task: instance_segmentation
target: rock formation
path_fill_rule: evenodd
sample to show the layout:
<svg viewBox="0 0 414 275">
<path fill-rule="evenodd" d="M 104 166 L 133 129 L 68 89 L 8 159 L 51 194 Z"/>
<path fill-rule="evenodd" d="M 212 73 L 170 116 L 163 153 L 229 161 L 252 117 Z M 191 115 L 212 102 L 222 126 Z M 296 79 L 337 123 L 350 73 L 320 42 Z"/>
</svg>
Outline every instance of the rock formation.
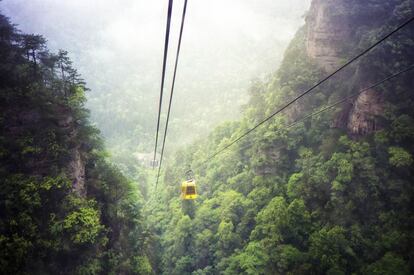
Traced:
<svg viewBox="0 0 414 275">
<path fill-rule="evenodd" d="M 355 34 L 357 27 L 352 25 L 357 24 L 350 15 L 340 11 L 349 10 L 346 5 L 352 5 L 352 1 L 336 0 L 313 0 L 307 20 L 307 37 L 306 50 L 309 57 L 327 73 L 331 73 L 342 64 L 341 60 L 348 60 L 354 53 L 345 50 L 350 44 L 356 45 L 358 41 Z M 376 116 L 382 112 L 383 108 L 383 101 L 380 94 L 373 89 L 363 93 L 350 102 L 351 108 L 345 107 L 335 120 L 335 125 L 340 125 L 346 128 L 351 135 L 356 136 L 369 134 L 381 127 L 376 120 Z M 353 85 L 353 92 L 366 87 L 370 80 L 363 73 L 359 72 L 358 78 L 360 82 Z"/>
<path fill-rule="evenodd" d="M 336 9 L 340 9 L 344 5 L 344 1 L 340 0 L 315 0 L 312 3 L 307 22 L 308 33 L 307 40 L 307 48 L 306 48 L 308 56 L 315 60 L 326 72 L 332 72 L 337 68 L 343 55 L 342 50 L 345 43 L 351 39 L 352 29 L 349 23 L 349 19 L 346 15 L 335 12 Z"/>
</svg>

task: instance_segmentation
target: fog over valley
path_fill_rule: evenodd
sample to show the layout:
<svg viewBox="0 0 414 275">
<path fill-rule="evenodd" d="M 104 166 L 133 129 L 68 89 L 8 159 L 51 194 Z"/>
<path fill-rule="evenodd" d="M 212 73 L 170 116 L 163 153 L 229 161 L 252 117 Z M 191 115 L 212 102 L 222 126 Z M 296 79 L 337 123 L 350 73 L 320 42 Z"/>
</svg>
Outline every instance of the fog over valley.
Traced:
<svg viewBox="0 0 414 275">
<path fill-rule="evenodd" d="M 0 3 L 0 7 L 24 32 L 41 34 L 47 37 L 48 45 L 52 51 L 66 49 L 89 87 L 87 106 L 91 109 L 92 119 L 103 133 L 113 155 L 125 149 L 143 153 L 151 151 L 154 139 L 160 85 L 167 5 L 162 1 L 125 0 L 121 1 L 101 0 L 76 0 L 66 1 L 44 0 L 5 0 Z M 304 15 L 309 6 L 310 0 L 277 1 L 269 0 L 256 1 L 242 0 L 211 0 L 207 1 L 189 1 L 188 10 L 177 79 L 171 121 L 171 138 L 176 141 L 169 148 L 176 148 L 197 138 L 207 135 L 215 125 L 223 121 L 239 117 L 241 106 L 247 102 L 250 80 L 261 78 L 276 70 L 286 48 L 299 26 L 304 25 Z M 174 6 L 164 102 L 166 108 L 168 98 L 177 43 L 183 0 L 174 1 Z"/>
</svg>

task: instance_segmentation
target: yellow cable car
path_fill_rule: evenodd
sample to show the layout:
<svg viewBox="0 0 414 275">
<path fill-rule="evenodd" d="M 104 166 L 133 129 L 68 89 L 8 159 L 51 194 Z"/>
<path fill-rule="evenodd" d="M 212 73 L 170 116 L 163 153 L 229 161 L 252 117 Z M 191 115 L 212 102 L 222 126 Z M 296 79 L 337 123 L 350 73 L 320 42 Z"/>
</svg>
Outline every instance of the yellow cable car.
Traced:
<svg viewBox="0 0 414 275">
<path fill-rule="evenodd" d="M 181 198 L 184 200 L 193 200 L 197 198 L 196 185 L 194 180 L 188 180 L 183 182 L 182 181 L 181 190 Z"/>
<path fill-rule="evenodd" d="M 190 170 L 186 172 L 187 180 L 181 183 L 181 198 L 184 200 L 193 200 L 197 198 L 196 184 L 194 179 L 193 174 L 191 170 Z"/>
</svg>

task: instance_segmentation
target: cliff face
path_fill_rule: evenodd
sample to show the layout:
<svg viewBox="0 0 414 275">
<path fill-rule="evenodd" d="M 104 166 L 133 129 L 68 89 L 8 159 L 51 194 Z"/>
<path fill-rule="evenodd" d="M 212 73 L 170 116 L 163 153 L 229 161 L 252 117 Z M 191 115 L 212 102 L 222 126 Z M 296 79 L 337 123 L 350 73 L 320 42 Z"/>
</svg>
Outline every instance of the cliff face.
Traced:
<svg viewBox="0 0 414 275">
<path fill-rule="evenodd" d="M 25 158 L 20 160 L 20 168 L 13 165 L 9 165 L 9 170 L 20 169 L 32 175 L 42 177 L 49 174 L 52 168 L 52 164 L 56 164 L 55 156 L 60 149 L 56 149 L 58 143 L 71 144 L 67 150 L 64 166 L 67 177 L 72 181 L 72 190 L 81 196 L 86 196 L 85 179 L 85 161 L 82 153 L 81 146 L 76 139 L 78 134 L 78 130 L 70 109 L 57 105 L 48 109 L 20 106 L 21 107 L 12 106 L 6 107 L 3 111 L 9 117 L 3 129 L 3 134 L 16 143 L 15 151 L 23 151 Z"/>
<path fill-rule="evenodd" d="M 323 68 L 327 72 L 331 72 L 338 67 L 341 58 L 343 54 L 342 50 L 344 43 L 350 40 L 352 32 L 350 21 L 350 18 L 343 14 L 338 14 L 334 11 L 338 9 L 344 9 L 346 4 L 344 0 L 313 0 L 307 19 L 307 33 L 308 31 L 306 50 L 309 57 L 315 60 L 317 64 Z"/>
<path fill-rule="evenodd" d="M 376 119 L 383 111 L 384 107 L 384 100 L 382 96 L 375 90 L 371 89 L 359 95 L 353 103 L 353 107 L 349 113 L 347 124 L 347 128 L 350 133 L 354 135 L 364 135 L 380 129 L 380 127 Z"/>
<path fill-rule="evenodd" d="M 81 150 L 81 145 L 76 143 L 70 150 L 70 158 L 69 162 L 67 166 L 67 172 L 68 176 L 72 181 L 72 188 L 74 192 L 81 196 L 86 196 L 85 181 L 85 163 Z M 74 140 L 77 137 L 78 133 L 73 117 L 70 113 L 66 108 L 59 108 L 58 114 L 62 114 L 58 118 L 58 127 L 62 130 L 67 133 L 68 141 Z"/>
<path fill-rule="evenodd" d="M 74 192 L 81 196 L 86 196 L 85 179 L 85 161 L 81 149 L 81 145 L 75 142 L 71 142 L 76 138 L 78 134 L 78 130 L 72 114 L 71 115 L 70 110 L 64 107 L 59 107 L 57 111 L 57 124 L 59 128 L 62 131 L 66 133 L 69 142 L 74 144 L 70 150 L 69 157 L 69 162 L 67 166 L 67 172 L 68 176 L 72 181 L 72 188 Z"/>
<path fill-rule="evenodd" d="M 86 194 L 85 183 L 85 163 L 81 156 L 81 153 L 78 147 L 72 150 L 72 157 L 70 162 L 68 166 L 69 173 L 69 177 L 72 179 L 72 183 L 73 191 L 80 195 L 81 196 L 85 196 Z"/>
<path fill-rule="evenodd" d="M 388 18 L 382 9 L 368 9 L 364 4 L 346 0 L 313 0 L 307 20 L 307 35 L 306 50 L 307 54 L 321 69 L 327 73 L 331 73 L 347 60 L 353 56 L 361 38 L 358 30 L 364 28 L 365 34 L 378 26 L 378 25 L 385 24 Z M 343 109 L 336 119 L 335 124 L 347 129 L 350 134 L 355 136 L 368 134 L 381 128 L 375 117 L 382 113 L 384 100 L 379 92 L 371 90 L 362 94 L 349 103 L 350 106 Z M 352 88 L 353 92 L 366 87 L 370 82 L 370 78 L 358 69 L 358 67 L 354 67 L 358 73 L 358 81 Z M 359 12 L 351 12 L 356 7 L 360 7 Z M 364 15 L 364 8 L 371 11 Z M 382 13 L 382 17 L 374 16 Z"/>
</svg>

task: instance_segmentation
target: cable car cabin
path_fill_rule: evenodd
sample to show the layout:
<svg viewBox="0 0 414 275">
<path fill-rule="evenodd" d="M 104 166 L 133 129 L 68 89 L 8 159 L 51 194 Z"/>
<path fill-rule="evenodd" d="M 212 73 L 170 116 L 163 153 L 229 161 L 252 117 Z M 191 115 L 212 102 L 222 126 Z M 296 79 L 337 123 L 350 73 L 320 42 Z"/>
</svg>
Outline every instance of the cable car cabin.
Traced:
<svg viewBox="0 0 414 275">
<path fill-rule="evenodd" d="M 183 182 L 182 181 L 181 190 L 181 198 L 184 200 L 193 200 L 197 198 L 196 185 L 194 180 L 188 180 Z"/>
</svg>

